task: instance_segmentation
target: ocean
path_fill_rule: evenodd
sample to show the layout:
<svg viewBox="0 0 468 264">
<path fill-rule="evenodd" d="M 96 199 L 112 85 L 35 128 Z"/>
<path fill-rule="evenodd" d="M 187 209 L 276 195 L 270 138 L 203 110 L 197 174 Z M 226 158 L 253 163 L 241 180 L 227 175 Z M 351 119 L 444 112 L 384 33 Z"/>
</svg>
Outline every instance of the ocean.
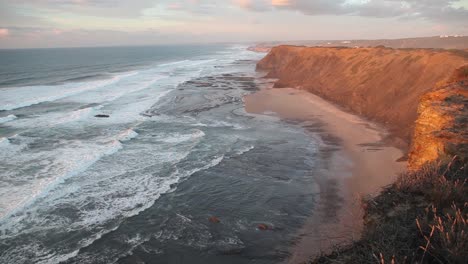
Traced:
<svg viewBox="0 0 468 264">
<path fill-rule="evenodd" d="M 0 187 L 0 263 L 280 263 L 288 257 L 289 249 L 298 239 L 300 229 L 313 212 L 317 193 L 316 180 L 321 170 L 320 140 L 292 120 L 282 120 L 273 113 L 252 114 L 245 111 L 243 97 L 260 89 L 267 82 L 255 72 L 255 63 L 265 55 L 248 51 L 244 45 L 210 45 L 188 46 L 170 46 L 5 50 L 0 50 Z"/>
</svg>

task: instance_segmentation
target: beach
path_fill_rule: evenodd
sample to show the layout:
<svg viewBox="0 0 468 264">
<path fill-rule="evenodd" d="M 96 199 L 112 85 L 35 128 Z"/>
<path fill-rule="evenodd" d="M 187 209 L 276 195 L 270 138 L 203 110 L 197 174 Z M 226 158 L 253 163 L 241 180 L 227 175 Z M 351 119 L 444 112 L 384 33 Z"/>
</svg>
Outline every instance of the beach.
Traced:
<svg viewBox="0 0 468 264">
<path fill-rule="evenodd" d="M 361 198 L 378 194 L 382 187 L 390 184 L 396 179 L 397 175 L 405 170 L 406 163 L 396 161 L 403 156 L 402 150 L 384 143 L 383 140 L 387 134 L 385 129 L 371 122 L 349 113 L 313 94 L 300 90 L 288 88 L 277 89 L 269 88 L 264 88 L 260 91 L 244 97 L 246 112 L 270 115 L 274 113 L 287 122 L 293 122 L 302 126 L 314 136 L 318 134 L 322 142 L 322 153 L 328 161 L 323 164 L 322 173 L 316 183 L 319 190 L 316 209 L 300 231 L 299 238 L 291 249 L 291 255 L 286 263 L 301 263 L 320 253 L 329 251 L 333 245 L 345 243 L 359 239 L 362 227 L 362 217 Z"/>
</svg>

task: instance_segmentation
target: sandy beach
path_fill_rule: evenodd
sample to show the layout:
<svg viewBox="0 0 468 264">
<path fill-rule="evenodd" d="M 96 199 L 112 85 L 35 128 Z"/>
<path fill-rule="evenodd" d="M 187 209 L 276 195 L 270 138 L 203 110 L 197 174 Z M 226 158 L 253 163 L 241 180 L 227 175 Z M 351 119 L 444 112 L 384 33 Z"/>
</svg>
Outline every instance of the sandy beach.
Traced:
<svg viewBox="0 0 468 264">
<path fill-rule="evenodd" d="M 396 162 L 403 154 L 401 150 L 383 143 L 386 133 L 384 129 L 373 123 L 346 112 L 319 97 L 305 91 L 287 88 L 279 89 L 265 88 L 258 92 L 244 97 L 247 112 L 262 114 L 276 114 L 287 121 L 292 121 L 302 126 L 313 135 L 319 134 L 322 142 L 322 153 L 327 161 L 323 166 L 323 174 L 317 181 L 318 190 L 316 208 L 299 235 L 300 239 L 293 245 L 288 263 L 303 263 L 312 256 L 329 251 L 333 245 L 345 243 L 358 239 L 362 228 L 362 209 L 359 201 L 364 197 L 378 194 L 382 187 L 392 183 L 396 179 L 397 175 L 405 170 L 406 162 Z"/>
</svg>

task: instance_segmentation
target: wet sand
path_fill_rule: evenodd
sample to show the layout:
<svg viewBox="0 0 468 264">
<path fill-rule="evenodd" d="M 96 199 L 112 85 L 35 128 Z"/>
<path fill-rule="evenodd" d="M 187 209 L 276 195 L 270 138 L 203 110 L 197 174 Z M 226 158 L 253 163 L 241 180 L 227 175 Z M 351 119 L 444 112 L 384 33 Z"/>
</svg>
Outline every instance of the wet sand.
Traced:
<svg viewBox="0 0 468 264">
<path fill-rule="evenodd" d="M 246 110 L 251 113 L 264 114 L 275 113 L 288 122 L 294 122 L 311 132 L 311 136 L 319 135 L 322 142 L 321 152 L 324 162 L 321 175 L 317 176 L 317 186 L 320 191 L 316 198 L 317 202 L 311 216 L 305 224 L 299 235 L 299 239 L 292 248 L 288 263 L 303 263 L 313 256 L 330 250 L 333 245 L 346 243 L 359 238 L 362 228 L 362 210 L 360 201 L 363 197 L 377 194 L 382 187 L 392 183 L 400 172 L 405 171 L 406 163 L 395 161 L 404 155 L 401 150 L 383 143 L 386 133 L 384 129 L 373 123 L 346 112 L 334 105 L 310 93 L 295 89 L 286 88 L 280 89 L 265 88 L 258 92 L 244 97 Z"/>
</svg>

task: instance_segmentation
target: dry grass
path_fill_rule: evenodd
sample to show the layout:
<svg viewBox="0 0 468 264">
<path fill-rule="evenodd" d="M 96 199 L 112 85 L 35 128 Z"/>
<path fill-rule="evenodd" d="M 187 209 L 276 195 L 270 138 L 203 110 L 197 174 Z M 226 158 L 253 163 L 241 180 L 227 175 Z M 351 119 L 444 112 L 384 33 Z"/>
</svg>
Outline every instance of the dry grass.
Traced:
<svg viewBox="0 0 468 264">
<path fill-rule="evenodd" d="M 362 202 L 366 209 L 365 222 L 365 230 L 361 239 L 348 247 L 336 249 L 332 254 L 321 256 L 310 263 L 377 263 L 381 264 L 392 263 L 467 263 L 468 257 L 468 211 L 467 164 L 456 158 L 447 164 L 431 164 L 416 172 L 410 172 L 400 176 L 396 183 L 386 189 L 378 196 L 371 200 Z"/>
</svg>

